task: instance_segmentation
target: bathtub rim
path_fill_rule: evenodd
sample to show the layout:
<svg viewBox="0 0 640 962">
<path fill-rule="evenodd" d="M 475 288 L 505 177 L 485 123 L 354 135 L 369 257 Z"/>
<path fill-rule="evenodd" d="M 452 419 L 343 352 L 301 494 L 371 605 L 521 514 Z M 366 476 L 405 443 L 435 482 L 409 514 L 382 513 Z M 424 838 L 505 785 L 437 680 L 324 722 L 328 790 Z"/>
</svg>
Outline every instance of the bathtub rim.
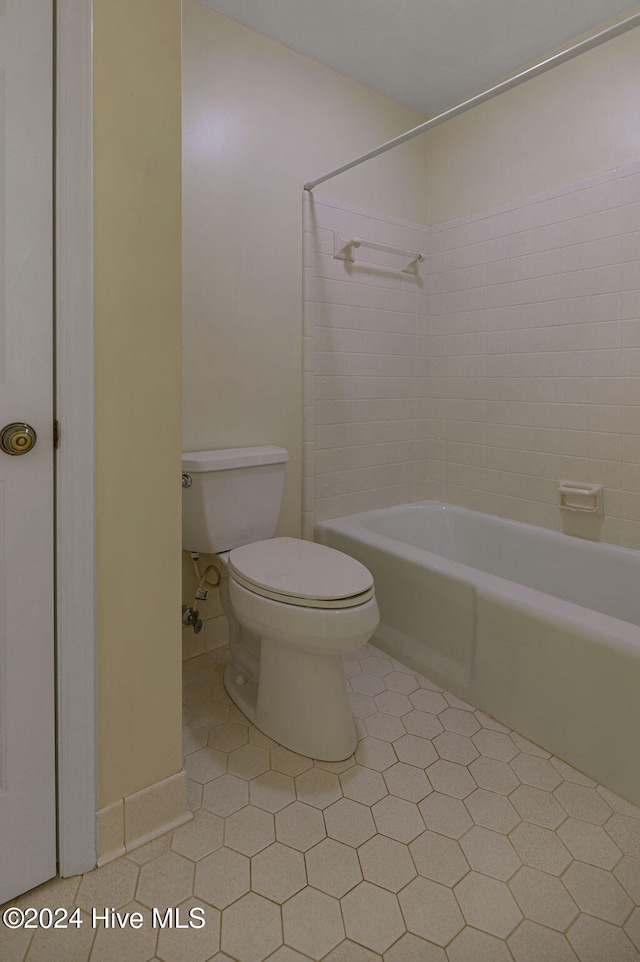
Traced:
<svg viewBox="0 0 640 962">
<path fill-rule="evenodd" d="M 509 598 L 510 602 L 538 612 L 545 611 L 551 619 L 561 619 L 578 626 L 590 636 L 605 636 L 608 643 L 622 652 L 630 653 L 640 647 L 640 625 L 592 609 L 484 571 L 478 568 L 453 560 L 368 528 L 364 522 L 377 517 L 405 512 L 409 509 L 429 507 L 434 509 L 481 516 L 513 528 L 530 530 L 536 533 L 552 536 L 554 541 L 571 537 L 560 532 L 458 506 L 430 500 L 425 500 L 315 522 L 314 527 L 314 539 L 321 540 L 322 531 L 333 530 L 404 561 L 411 561 L 422 567 L 436 569 L 449 577 L 471 583 L 486 595 Z M 633 556 L 637 561 L 638 553 L 632 549 L 586 540 L 585 544 L 613 552 L 615 556 Z"/>
</svg>

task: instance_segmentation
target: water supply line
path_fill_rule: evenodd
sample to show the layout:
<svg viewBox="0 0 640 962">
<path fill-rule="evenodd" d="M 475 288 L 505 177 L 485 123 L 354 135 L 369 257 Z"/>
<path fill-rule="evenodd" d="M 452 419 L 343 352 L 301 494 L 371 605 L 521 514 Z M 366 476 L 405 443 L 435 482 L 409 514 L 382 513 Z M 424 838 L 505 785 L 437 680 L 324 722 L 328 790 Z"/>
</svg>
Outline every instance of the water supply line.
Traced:
<svg viewBox="0 0 640 962">
<path fill-rule="evenodd" d="M 182 625 L 191 625 L 197 635 L 204 626 L 197 607 L 197 602 L 207 600 L 209 588 L 219 587 L 222 579 L 222 573 L 219 567 L 214 563 L 209 564 L 201 574 L 199 566 L 199 552 L 190 552 L 196 578 L 197 586 L 194 599 L 194 605 L 191 607 L 182 605 Z M 217 577 L 215 581 L 210 581 L 207 576 L 211 571 L 215 572 Z"/>
<path fill-rule="evenodd" d="M 199 566 L 199 554 L 196 552 L 191 552 L 191 557 L 198 585 L 195 595 L 196 600 L 206 600 L 208 589 L 204 587 L 206 585 L 212 588 L 219 587 L 222 579 L 222 572 L 215 563 L 209 564 L 205 569 L 203 574 L 200 573 Z M 215 571 L 218 579 L 213 583 L 206 578 L 210 571 Z M 205 592 L 204 597 L 198 592 Z"/>
</svg>

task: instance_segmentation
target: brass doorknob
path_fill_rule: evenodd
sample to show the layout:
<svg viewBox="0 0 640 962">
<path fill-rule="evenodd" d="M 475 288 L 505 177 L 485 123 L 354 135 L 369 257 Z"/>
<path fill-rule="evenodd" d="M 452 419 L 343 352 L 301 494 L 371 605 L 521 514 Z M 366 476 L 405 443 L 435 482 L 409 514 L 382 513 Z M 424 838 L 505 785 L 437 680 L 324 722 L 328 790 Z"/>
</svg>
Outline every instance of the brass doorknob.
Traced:
<svg viewBox="0 0 640 962">
<path fill-rule="evenodd" d="M 14 455 L 21 455 L 26 453 L 32 449 L 36 443 L 37 437 L 35 430 L 29 424 L 22 422 L 14 422 L 5 426 L 2 430 L 0 436 L 0 447 L 5 454 Z"/>
</svg>

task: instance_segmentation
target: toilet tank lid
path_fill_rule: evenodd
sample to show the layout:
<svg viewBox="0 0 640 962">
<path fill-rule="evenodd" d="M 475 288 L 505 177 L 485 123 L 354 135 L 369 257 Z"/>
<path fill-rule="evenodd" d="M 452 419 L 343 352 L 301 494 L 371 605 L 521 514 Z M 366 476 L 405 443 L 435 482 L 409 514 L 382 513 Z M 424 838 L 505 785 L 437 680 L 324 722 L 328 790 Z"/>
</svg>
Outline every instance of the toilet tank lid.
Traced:
<svg viewBox="0 0 640 962">
<path fill-rule="evenodd" d="M 286 448 L 273 445 L 188 452 L 184 452 L 182 458 L 182 470 L 196 473 L 231 469 L 236 468 L 287 462 L 289 458 Z"/>
</svg>

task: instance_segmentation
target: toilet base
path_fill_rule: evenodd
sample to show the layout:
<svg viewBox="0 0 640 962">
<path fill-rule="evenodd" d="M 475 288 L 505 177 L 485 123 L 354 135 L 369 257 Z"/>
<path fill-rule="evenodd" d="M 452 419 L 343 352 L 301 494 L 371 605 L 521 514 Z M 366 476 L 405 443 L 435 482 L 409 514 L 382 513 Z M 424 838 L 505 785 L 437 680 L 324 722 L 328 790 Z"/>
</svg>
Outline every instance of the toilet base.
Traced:
<svg viewBox="0 0 640 962">
<path fill-rule="evenodd" d="M 262 637 L 258 683 L 246 675 L 232 662 L 227 666 L 224 676 L 225 688 L 234 702 L 256 727 L 280 744 L 299 754 L 325 761 L 340 761 L 352 755 L 358 742 L 349 702 L 341 656 L 337 654 L 321 655 L 289 648 Z"/>
</svg>

